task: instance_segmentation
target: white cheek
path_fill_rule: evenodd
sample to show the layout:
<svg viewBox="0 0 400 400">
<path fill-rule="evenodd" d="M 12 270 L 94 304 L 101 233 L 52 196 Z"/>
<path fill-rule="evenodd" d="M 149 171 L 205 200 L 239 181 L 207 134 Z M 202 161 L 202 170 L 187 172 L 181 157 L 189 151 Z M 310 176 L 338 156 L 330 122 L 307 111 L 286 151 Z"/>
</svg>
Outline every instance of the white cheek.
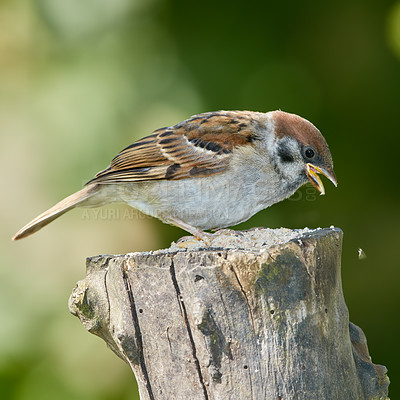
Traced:
<svg viewBox="0 0 400 400">
<path fill-rule="evenodd" d="M 292 181 L 296 180 L 300 177 L 299 176 L 303 175 L 304 168 L 302 164 L 297 161 L 293 161 L 295 162 L 285 163 L 281 163 L 280 168 L 281 171 L 284 177 L 288 180 Z"/>
</svg>

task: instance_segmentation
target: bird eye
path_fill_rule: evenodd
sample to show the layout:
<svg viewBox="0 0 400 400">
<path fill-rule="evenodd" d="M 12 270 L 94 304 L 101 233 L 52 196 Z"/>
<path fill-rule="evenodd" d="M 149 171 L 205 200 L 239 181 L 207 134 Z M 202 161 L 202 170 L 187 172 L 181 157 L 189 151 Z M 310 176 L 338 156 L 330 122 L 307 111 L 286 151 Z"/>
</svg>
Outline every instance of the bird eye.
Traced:
<svg viewBox="0 0 400 400">
<path fill-rule="evenodd" d="M 310 159 L 311 159 L 315 156 L 315 152 L 312 148 L 308 147 L 309 148 L 306 148 L 304 153 L 307 158 Z"/>
</svg>

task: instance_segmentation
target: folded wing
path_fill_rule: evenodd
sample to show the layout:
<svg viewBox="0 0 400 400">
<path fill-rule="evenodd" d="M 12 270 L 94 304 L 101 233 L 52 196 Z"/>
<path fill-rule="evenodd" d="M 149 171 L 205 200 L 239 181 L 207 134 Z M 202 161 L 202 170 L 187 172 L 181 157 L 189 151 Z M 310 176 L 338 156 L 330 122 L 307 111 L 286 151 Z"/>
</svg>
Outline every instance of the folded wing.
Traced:
<svg viewBox="0 0 400 400">
<path fill-rule="evenodd" d="M 121 151 L 112 161 L 109 167 L 99 173 L 88 183 L 98 183 L 105 184 L 109 183 L 130 182 L 167 179 L 171 180 L 214 175 L 222 172 L 227 168 L 234 147 L 251 143 L 255 137 L 253 132 L 251 115 L 222 111 L 197 115 L 172 127 L 163 128 L 156 131 L 151 135 L 141 139 Z"/>
</svg>

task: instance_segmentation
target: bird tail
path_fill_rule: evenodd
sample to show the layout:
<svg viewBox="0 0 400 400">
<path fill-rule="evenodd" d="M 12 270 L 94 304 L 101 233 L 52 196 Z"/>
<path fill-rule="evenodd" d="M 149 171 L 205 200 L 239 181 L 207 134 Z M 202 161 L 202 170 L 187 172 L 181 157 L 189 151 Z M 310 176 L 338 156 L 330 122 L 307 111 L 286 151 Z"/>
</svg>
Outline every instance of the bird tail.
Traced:
<svg viewBox="0 0 400 400">
<path fill-rule="evenodd" d="M 26 237 L 34 233 L 68 211 L 80 205 L 92 197 L 98 190 L 98 185 L 88 185 L 81 190 L 67 197 L 49 209 L 38 216 L 18 231 L 12 239 L 13 240 L 18 240 Z"/>
</svg>

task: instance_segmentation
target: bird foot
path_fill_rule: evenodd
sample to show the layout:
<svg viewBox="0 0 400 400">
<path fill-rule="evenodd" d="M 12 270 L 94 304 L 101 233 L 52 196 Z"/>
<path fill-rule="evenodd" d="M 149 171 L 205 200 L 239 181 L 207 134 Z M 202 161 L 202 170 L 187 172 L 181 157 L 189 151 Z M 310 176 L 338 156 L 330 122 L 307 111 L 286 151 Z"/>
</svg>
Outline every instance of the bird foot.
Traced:
<svg viewBox="0 0 400 400">
<path fill-rule="evenodd" d="M 185 236 L 178 239 L 176 243 L 178 247 L 185 248 L 189 248 L 190 246 L 197 245 L 200 243 L 198 242 L 203 242 L 205 246 L 206 247 L 210 246 L 212 239 L 214 235 L 210 233 L 205 232 L 201 232 L 201 234 L 198 233 L 193 236 Z"/>
<path fill-rule="evenodd" d="M 187 248 L 198 243 L 199 241 L 199 239 L 193 236 L 185 236 L 180 238 L 176 241 L 176 245 L 181 248 Z"/>
<path fill-rule="evenodd" d="M 233 238 L 238 238 L 243 237 L 243 233 L 240 231 L 236 231 L 232 229 L 227 229 L 223 228 L 225 229 L 220 229 L 212 233 L 201 231 L 194 232 L 194 236 L 185 236 L 179 239 L 176 243 L 178 247 L 184 248 L 188 248 L 194 245 L 199 245 L 199 241 L 203 243 L 205 247 L 211 247 L 215 240 L 216 239 L 226 236 Z M 216 247 L 220 246 L 219 242 Z"/>
</svg>

